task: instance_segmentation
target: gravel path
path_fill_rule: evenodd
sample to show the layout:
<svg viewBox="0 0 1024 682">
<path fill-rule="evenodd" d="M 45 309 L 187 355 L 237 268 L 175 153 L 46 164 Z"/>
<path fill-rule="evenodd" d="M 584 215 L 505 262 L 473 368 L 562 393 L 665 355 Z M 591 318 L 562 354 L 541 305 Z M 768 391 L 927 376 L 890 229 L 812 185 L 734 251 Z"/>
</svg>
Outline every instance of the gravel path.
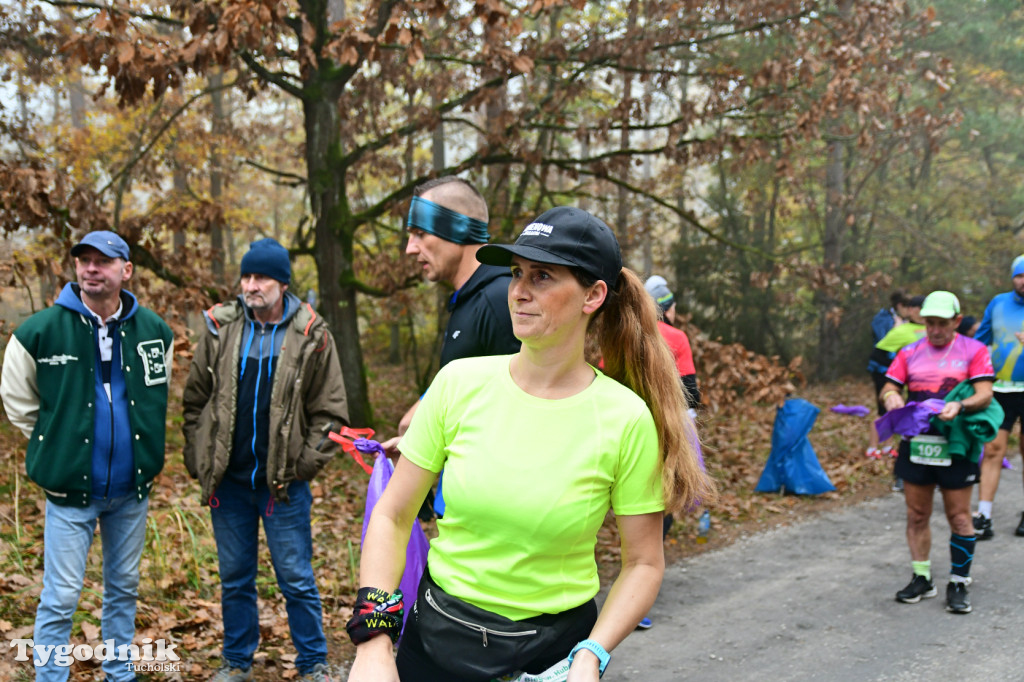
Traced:
<svg viewBox="0 0 1024 682">
<path fill-rule="evenodd" d="M 1013 471 L 1004 469 L 995 509 L 995 538 L 977 545 L 970 591 L 974 612 L 958 616 L 945 612 L 945 578 L 949 569 L 948 530 L 938 493 L 932 519 L 932 566 L 939 597 L 910 605 L 895 602 L 894 595 L 912 577 L 904 533 L 905 512 L 902 495 L 896 494 L 742 539 L 732 545 L 669 566 L 652 616 L 654 628 L 633 633 L 613 654 L 604 682 L 697 680 L 711 682 L 827 680 L 833 682 L 944 680 L 1023 680 L 1021 634 L 1024 630 L 1024 539 L 1013 536 L 1024 505 L 1019 459 Z"/>
</svg>

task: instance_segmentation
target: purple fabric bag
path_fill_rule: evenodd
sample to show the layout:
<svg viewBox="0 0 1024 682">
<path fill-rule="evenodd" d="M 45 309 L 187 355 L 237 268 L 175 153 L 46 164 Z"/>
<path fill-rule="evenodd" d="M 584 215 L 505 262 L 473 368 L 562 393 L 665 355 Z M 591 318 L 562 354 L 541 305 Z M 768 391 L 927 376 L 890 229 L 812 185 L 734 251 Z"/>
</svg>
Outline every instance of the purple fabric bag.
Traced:
<svg viewBox="0 0 1024 682">
<path fill-rule="evenodd" d="M 871 411 L 867 406 L 856 405 L 848 406 L 841 403 L 830 408 L 832 412 L 860 417 L 867 416 Z"/>
<path fill-rule="evenodd" d="M 942 399 L 930 399 L 920 402 L 913 401 L 906 403 L 904 407 L 889 411 L 874 422 L 880 442 L 884 442 L 894 434 L 898 434 L 905 437 L 912 437 L 925 432 L 929 429 L 931 416 L 940 413 L 945 403 Z"/>
<path fill-rule="evenodd" d="M 414 519 L 407 548 L 405 569 L 399 586 L 403 594 L 404 601 L 403 632 L 417 594 L 420 580 L 426 565 L 429 543 L 418 521 Z M 366 454 L 377 452 L 368 486 L 361 540 L 362 545 L 373 509 L 391 478 L 393 467 L 391 461 L 387 458 L 381 445 L 376 441 L 365 439 L 355 439 L 356 449 Z"/>
</svg>

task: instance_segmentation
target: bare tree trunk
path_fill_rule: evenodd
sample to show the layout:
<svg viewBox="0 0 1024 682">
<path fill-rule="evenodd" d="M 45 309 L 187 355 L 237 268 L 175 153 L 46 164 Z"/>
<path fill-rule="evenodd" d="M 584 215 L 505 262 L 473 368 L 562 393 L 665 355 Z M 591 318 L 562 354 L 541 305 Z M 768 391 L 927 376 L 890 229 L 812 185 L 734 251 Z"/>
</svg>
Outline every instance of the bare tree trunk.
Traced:
<svg viewBox="0 0 1024 682">
<path fill-rule="evenodd" d="M 652 275 L 654 266 L 653 259 L 653 228 L 651 216 L 651 200 L 644 198 L 639 237 L 641 241 L 642 261 L 642 274 L 645 279 Z M 651 191 L 652 171 L 652 161 L 650 155 L 645 155 L 643 160 L 642 173 L 643 186 L 647 192 Z M 645 130 L 643 134 L 645 148 L 649 147 L 651 142 L 651 130 Z M 652 81 L 648 80 L 645 84 L 645 100 L 650 100 Z"/>
<path fill-rule="evenodd" d="M 331 23 L 344 19 L 346 15 L 346 11 L 345 0 L 328 0 L 327 7 L 327 13 L 328 19 Z"/>
<path fill-rule="evenodd" d="M 389 311 L 389 344 L 388 363 L 392 365 L 401 365 L 401 316 L 403 307 L 392 298 L 383 303 Z M 405 162 L 405 183 L 411 183 L 415 176 L 414 161 L 414 155 L 416 147 L 414 135 L 406 137 Z M 411 117 L 414 104 L 415 93 L 410 93 L 408 111 Z M 400 242 L 400 249 L 406 240 L 403 238 Z"/>
<path fill-rule="evenodd" d="M 223 72 L 218 68 L 213 68 L 210 73 L 209 84 L 212 90 L 211 97 L 212 112 L 211 129 L 215 140 L 224 132 L 226 119 L 223 100 Z M 219 221 L 212 224 L 210 236 L 210 246 L 214 255 L 211 268 L 216 280 L 220 283 L 226 283 L 225 274 L 225 252 L 224 245 L 225 239 L 223 227 Z M 210 160 L 210 191 L 211 199 L 215 202 L 219 201 L 223 194 L 223 177 L 221 156 L 215 142 L 211 151 Z"/>
<path fill-rule="evenodd" d="M 846 226 L 844 192 L 845 178 L 844 155 L 844 142 L 833 139 L 827 146 L 828 163 L 826 169 L 825 199 L 826 203 L 825 226 L 823 238 L 823 266 L 827 271 L 836 272 L 842 265 L 844 231 Z M 838 373 L 838 364 L 842 347 L 837 321 L 834 313 L 840 302 L 830 287 L 818 293 L 820 310 L 819 331 L 818 376 L 823 381 L 836 380 Z"/>
<path fill-rule="evenodd" d="M 690 224 L 682 217 L 685 209 L 686 193 L 687 171 L 685 167 L 681 169 L 679 182 L 676 195 L 676 203 L 679 213 L 680 240 L 685 244 L 692 243 Z M 688 96 L 690 77 L 690 71 L 692 62 L 687 59 L 681 66 L 679 79 L 680 89 L 679 109 L 681 118 L 689 115 L 688 109 L 689 107 Z"/>
<path fill-rule="evenodd" d="M 185 194 L 187 185 L 185 171 L 180 166 L 175 165 L 173 172 L 173 184 L 175 197 L 180 200 Z M 183 228 L 177 226 L 173 234 L 172 241 L 175 253 L 182 253 L 185 246 L 186 236 Z"/>
<path fill-rule="evenodd" d="M 842 241 L 845 224 L 844 187 L 845 183 L 844 146 L 841 141 L 833 140 L 827 144 L 828 163 L 826 169 L 826 183 L 825 192 L 826 202 L 825 231 L 823 241 L 823 250 L 824 262 L 826 266 L 838 267 L 842 262 L 843 245 Z"/>
<path fill-rule="evenodd" d="M 79 69 L 72 69 L 68 72 L 69 78 L 68 84 L 69 108 L 72 128 L 81 129 L 85 127 L 86 103 L 85 90 L 82 84 Z"/>
<path fill-rule="evenodd" d="M 848 208 L 845 193 L 846 176 L 845 169 L 845 142 L 839 134 L 839 117 L 832 125 L 834 132 L 827 144 L 827 158 L 825 196 L 826 209 L 823 242 L 823 267 L 828 271 L 837 272 L 843 264 L 843 250 Z M 823 382 L 837 379 L 839 361 L 843 348 L 836 312 L 840 305 L 837 295 L 830 287 L 819 293 L 820 318 L 819 325 L 818 375 Z M 838 0 L 838 9 L 840 16 L 848 18 L 852 12 L 853 0 Z"/>
<path fill-rule="evenodd" d="M 445 167 L 446 163 L 444 126 L 443 122 L 439 121 L 437 126 L 432 133 L 432 160 L 434 171 L 439 171 Z M 432 98 L 432 105 L 435 106 L 439 103 Z"/>
<path fill-rule="evenodd" d="M 624 249 L 628 249 L 631 245 L 631 232 L 629 225 L 630 196 L 628 190 L 620 184 L 617 194 L 616 231 Z M 622 113 L 620 139 L 620 148 L 624 150 L 629 148 L 630 144 L 632 97 L 632 74 L 626 70 L 623 74 Z M 632 34 L 636 27 L 638 6 L 637 0 L 630 0 L 628 9 L 627 26 L 627 35 Z M 628 160 L 622 165 L 621 180 L 628 183 L 630 176 L 630 169 L 631 165 Z"/>
<path fill-rule="evenodd" d="M 86 103 L 86 92 L 82 83 L 81 68 L 76 66 L 69 66 L 66 71 L 66 76 L 68 87 L 69 109 L 72 128 L 81 129 L 85 127 Z M 67 10 L 61 9 L 62 22 L 69 30 L 74 24 L 74 20 Z"/>
<path fill-rule="evenodd" d="M 504 84 L 488 91 L 485 109 L 486 113 L 485 122 L 486 139 L 485 144 L 488 150 L 495 151 L 494 144 L 503 139 L 507 106 L 507 89 Z M 491 217 L 499 216 L 503 223 L 507 223 L 510 200 L 507 183 L 508 167 L 500 164 L 492 164 L 487 167 L 486 175 L 487 181 L 487 196 Z M 499 38 L 493 35 L 499 30 L 489 24 L 485 29 L 488 42 L 497 42 Z M 490 80 L 500 75 L 496 70 L 488 68 L 483 71 L 483 80 Z"/>
<path fill-rule="evenodd" d="M 358 326 L 357 293 L 353 268 L 354 227 L 348 202 L 346 168 L 335 161 L 344 157 L 344 141 L 341 136 L 337 103 L 344 85 L 328 71 L 312 68 L 303 81 L 309 96 L 302 98 L 309 198 L 316 242 L 314 257 L 317 268 L 322 314 L 335 339 L 346 390 L 350 423 L 359 426 L 372 424 L 372 418 Z M 338 19 L 336 15 L 326 14 L 329 23 Z M 320 11 L 327 12 L 327 6 L 321 6 Z"/>
<path fill-rule="evenodd" d="M 442 345 L 449 317 L 447 306 L 451 294 L 442 286 L 434 287 L 435 307 L 435 338 L 431 348 L 439 352 Z M 439 126 L 433 136 L 432 155 L 435 172 L 440 172 L 446 165 L 445 141 L 443 127 Z M 439 362 L 439 356 L 437 352 L 432 352 L 424 374 L 422 375 L 423 389 L 427 387 L 427 380 Z M 495 111 L 488 102 L 488 119 Z M 489 181 L 499 182 L 498 175 Z M 493 212 L 493 205 L 488 208 Z"/>
<path fill-rule="evenodd" d="M 590 137 L 589 132 L 584 132 L 582 138 L 580 152 L 582 159 L 589 159 L 591 151 L 590 144 Z M 590 191 L 585 191 L 581 196 L 578 202 L 579 207 L 584 210 L 591 211 L 589 197 L 593 192 L 593 185 L 592 181 L 588 183 L 591 187 Z"/>
<path fill-rule="evenodd" d="M 272 190 L 272 229 L 273 237 L 280 242 L 282 239 L 282 226 L 280 204 L 280 192 L 279 188 L 276 184 Z"/>
<path fill-rule="evenodd" d="M 316 247 L 314 254 L 322 303 L 321 311 L 334 336 L 344 377 L 351 423 L 360 426 L 369 424 L 371 420 L 368 391 L 359 335 L 356 289 L 353 285 L 353 237 L 346 191 L 345 169 L 339 169 L 331 160 L 342 157 L 337 102 L 340 92 L 329 82 L 322 84 L 324 96 L 303 100 L 306 137 L 306 150 L 311 209 L 315 223 Z"/>
<path fill-rule="evenodd" d="M 17 98 L 20 121 L 25 127 L 29 127 L 29 122 L 28 99 L 29 99 L 28 90 L 25 83 L 26 81 L 25 76 L 18 72 L 17 83 Z"/>
</svg>

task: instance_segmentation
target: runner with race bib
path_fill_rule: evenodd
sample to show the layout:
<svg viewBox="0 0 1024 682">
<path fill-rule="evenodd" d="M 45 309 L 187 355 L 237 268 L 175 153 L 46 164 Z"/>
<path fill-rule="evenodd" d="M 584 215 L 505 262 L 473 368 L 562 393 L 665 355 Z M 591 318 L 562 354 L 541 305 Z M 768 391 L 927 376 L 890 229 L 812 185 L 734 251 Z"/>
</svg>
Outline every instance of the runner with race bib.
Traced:
<svg viewBox="0 0 1024 682">
<path fill-rule="evenodd" d="M 951 451 L 950 445 L 937 428 L 933 427 L 923 434 L 901 441 L 894 473 L 904 480 L 904 491 L 907 510 L 907 539 L 912 560 L 913 574 L 911 582 L 896 594 L 897 602 L 912 603 L 936 596 L 937 591 L 931 579 L 930 558 L 931 539 L 929 526 L 935 487 L 939 486 L 950 527 L 951 576 L 947 588 L 947 611 L 964 615 L 972 610 L 967 590 L 976 541 L 970 512 L 971 488 L 979 479 L 978 451 L 967 452 L 965 456 Z M 994 374 L 987 348 L 983 344 L 956 332 L 962 318 L 958 298 L 948 291 L 935 291 L 927 296 L 920 311 L 926 325 L 926 337 L 901 349 L 889 369 L 879 397 L 888 411 L 904 407 L 903 388 L 907 389 L 909 401 L 921 402 L 930 399 L 944 399 L 963 381 L 970 387 L 955 394 L 965 396 L 958 400 L 948 400 L 936 417 L 943 422 L 952 422 L 966 414 L 984 411 L 992 401 Z"/>
</svg>

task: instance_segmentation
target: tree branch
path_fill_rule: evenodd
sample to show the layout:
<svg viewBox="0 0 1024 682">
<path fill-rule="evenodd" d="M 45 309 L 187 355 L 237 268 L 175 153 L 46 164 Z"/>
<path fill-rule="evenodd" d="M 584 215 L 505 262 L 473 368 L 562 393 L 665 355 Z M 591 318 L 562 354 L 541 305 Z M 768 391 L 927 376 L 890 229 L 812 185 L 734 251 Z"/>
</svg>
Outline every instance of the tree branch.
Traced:
<svg viewBox="0 0 1024 682">
<path fill-rule="evenodd" d="M 376 140 L 356 147 L 339 160 L 338 165 L 343 168 L 353 165 L 363 154 L 380 149 L 392 143 L 393 139 L 397 137 L 402 137 L 422 130 L 422 126 L 419 121 L 412 121 L 398 128 L 379 135 Z M 436 112 L 443 113 L 452 110 L 471 100 L 485 89 L 497 87 L 506 83 L 516 77 L 498 76 L 490 80 L 452 100 L 448 100 L 437 107 Z"/>
<path fill-rule="evenodd" d="M 276 176 L 293 180 L 295 182 L 287 183 L 290 186 L 299 186 L 307 183 L 307 177 L 296 174 L 271 168 L 250 159 L 245 159 L 243 163 L 268 173 Z"/>
<path fill-rule="evenodd" d="M 304 91 L 300 88 L 284 78 L 284 74 L 272 72 L 265 67 L 248 52 L 242 52 L 238 53 L 243 62 L 260 78 L 278 87 L 290 95 L 301 100 L 304 98 Z"/>
<path fill-rule="evenodd" d="M 150 141 L 139 151 L 116 173 L 110 179 L 97 194 L 102 195 L 107 190 L 122 176 L 133 168 L 149 151 L 177 118 L 185 112 L 197 100 L 216 91 L 230 88 L 247 79 L 241 77 L 232 82 L 216 87 L 205 89 L 190 98 L 177 109 L 172 114 L 156 132 Z"/>
<path fill-rule="evenodd" d="M 758 248 L 740 243 L 722 236 L 707 227 L 688 211 L 684 210 L 670 202 L 616 177 L 604 174 L 595 173 L 585 168 L 573 169 L 581 175 L 588 175 L 608 182 L 616 186 L 621 187 L 636 195 L 641 196 L 666 209 L 682 219 L 710 238 L 724 245 L 773 261 L 779 260 L 778 256 L 767 253 Z M 571 163 L 554 161 L 554 164 L 564 168 L 571 168 Z"/>
<path fill-rule="evenodd" d="M 69 0 L 39 0 L 44 3 L 54 7 L 76 9 L 89 9 L 105 11 L 111 14 L 126 14 L 131 17 L 143 20 L 171 25 L 179 28 L 186 25 L 183 21 L 162 15 L 134 11 L 121 7 L 106 5 L 100 3 Z"/>
</svg>

